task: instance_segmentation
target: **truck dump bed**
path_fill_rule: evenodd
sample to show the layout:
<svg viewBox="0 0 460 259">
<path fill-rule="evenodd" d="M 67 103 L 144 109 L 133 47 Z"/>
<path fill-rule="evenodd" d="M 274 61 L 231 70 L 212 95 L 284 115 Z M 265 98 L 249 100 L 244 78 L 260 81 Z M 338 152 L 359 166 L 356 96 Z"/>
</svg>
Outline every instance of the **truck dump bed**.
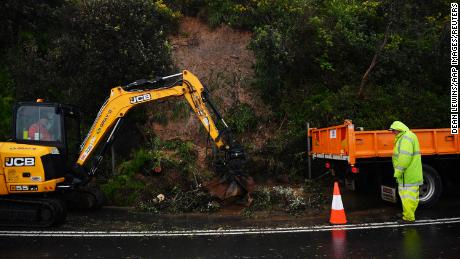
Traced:
<svg viewBox="0 0 460 259">
<path fill-rule="evenodd" d="M 311 151 L 310 153 L 313 158 L 323 158 L 337 160 L 346 160 L 351 166 L 355 165 L 357 159 L 365 158 L 386 157 L 392 157 L 394 136 L 389 130 L 365 131 L 356 131 L 351 121 L 347 120 L 343 125 L 317 129 L 310 129 L 308 134 L 311 138 Z M 420 145 L 422 156 L 427 155 L 445 155 L 460 154 L 459 136 L 450 134 L 450 129 L 446 128 L 441 129 L 417 129 L 411 130 L 417 135 Z"/>
</svg>

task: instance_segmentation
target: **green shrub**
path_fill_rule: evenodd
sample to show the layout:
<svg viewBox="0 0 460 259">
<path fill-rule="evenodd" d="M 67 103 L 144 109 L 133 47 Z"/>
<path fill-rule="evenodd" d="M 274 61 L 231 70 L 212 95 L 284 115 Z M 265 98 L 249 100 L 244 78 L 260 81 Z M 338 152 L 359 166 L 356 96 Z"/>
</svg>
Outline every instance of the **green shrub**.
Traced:
<svg viewBox="0 0 460 259">
<path fill-rule="evenodd" d="M 119 205 L 132 205 L 137 200 L 138 200 L 145 186 L 145 183 L 135 177 L 137 173 L 143 173 L 149 163 L 159 163 L 160 158 L 159 153 L 153 152 L 149 152 L 143 149 L 140 149 L 134 153 L 132 160 L 126 161 L 121 164 L 118 169 L 118 173 L 101 186 L 102 191 L 106 194 L 107 198 L 113 203 Z"/>
<path fill-rule="evenodd" d="M 12 89 L 13 82 L 9 75 L 6 71 L 0 69 L 0 141 L 5 139 L 11 135 L 11 128 L 12 120 L 11 116 L 12 112 L 14 99 Z"/>
<path fill-rule="evenodd" d="M 17 49 L 8 61 L 8 66 L 15 83 L 16 96 L 21 100 L 33 100 L 38 97 L 53 101 L 75 104 L 81 108 L 85 115 L 82 121 L 86 124 L 91 123 L 101 105 L 108 96 L 110 88 L 128 83 L 141 78 L 152 78 L 157 75 L 165 75 L 172 71 L 171 47 L 168 43 L 168 34 L 176 31 L 180 14 L 172 10 L 162 0 L 129 0 L 125 1 L 107 0 L 98 1 L 66 1 L 61 5 L 50 9 L 53 16 L 53 30 L 30 33 L 19 42 Z M 45 35 L 46 41 L 39 40 Z M 37 10 L 30 8 L 32 14 Z"/>
<path fill-rule="evenodd" d="M 102 185 L 102 189 L 113 204 L 120 205 L 125 205 L 146 204 L 160 193 L 167 195 L 167 196 L 186 193 L 197 188 L 203 180 L 207 180 L 209 177 L 205 170 L 200 170 L 199 175 L 196 163 L 197 157 L 197 153 L 194 145 L 190 142 L 178 140 L 161 141 L 158 137 L 153 137 L 147 145 L 148 149 L 142 148 L 135 151 L 131 159 L 121 163 L 118 167 L 117 173 L 110 178 L 106 183 Z M 154 168 L 161 168 L 161 173 L 157 173 L 153 172 Z"/>
<path fill-rule="evenodd" d="M 252 108 L 248 104 L 242 103 L 244 104 L 238 104 L 232 107 L 227 114 L 226 119 L 234 132 L 240 134 L 250 131 L 254 130 L 257 126 L 257 118 Z"/>
<path fill-rule="evenodd" d="M 174 140 L 170 140 L 162 142 L 159 146 L 162 149 L 170 150 L 174 150 L 178 156 L 179 159 L 179 163 L 182 165 L 190 164 L 191 165 L 195 165 L 197 157 L 197 153 L 195 149 L 195 145 L 192 143 L 193 142 L 176 139 Z"/>
<path fill-rule="evenodd" d="M 297 13 L 302 11 L 309 1 L 301 0 L 275 0 L 265 1 L 243 0 L 231 1 L 233 0 L 207 0 L 202 6 L 199 15 L 208 21 L 211 26 L 217 26 L 221 24 L 226 24 L 233 27 L 247 29 L 251 30 L 256 27 L 265 24 L 270 24 L 282 21 Z"/>
<path fill-rule="evenodd" d="M 445 114 L 446 108 L 436 97 L 443 100 L 447 94 L 442 89 L 448 75 L 440 70 L 445 63 L 446 53 L 442 47 L 442 23 L 448 15 L 445 2 L 430 1 L 420 8 L 421 3 L 415 1 L 393 4 L 387 1 L 329 1 L 302 1 L 285 3 L 289 11 L 276 13 L 277 7 L 271 9 L 273 21 L 260 23 L 253 28 L 254 33 L 250 46 L 255 55 L 256 85 L 265 101 L 270 104 L 279 120 L 287 115 L 289 130 L 300 134 L 305 128 L 305 122 L 310 121 L 315 126 L 324 126 L 341 122 L 346 118 L 350 118 L 369 128 L 387 127 L 388 122 L 396 118 L 412 122 L 415 127 L 422 127 L 429 123 L 443 127 L 447 121 L 444 115 L 442 121 L 436 116 L 429 122 L 416 118 L 423 115 L 413 105 L 423 100 L 428 101 L 437 114 Z M 357 96 L 362 77 L 382 42 L 388 26 L 389 34 L 387 44 L 378 57 L 378 61 L 364 89 L 365 99 Z M 413 13 L 416 8 L 417 14 Z"/>
<path fill-rule="evenodd" d="M 190 16 L 195 16 L 202 12 L 206 5 L 207 0 L 165 0 L 166 3 L 173 9 L 178 10 L 183 14 Z"/>
</svg>

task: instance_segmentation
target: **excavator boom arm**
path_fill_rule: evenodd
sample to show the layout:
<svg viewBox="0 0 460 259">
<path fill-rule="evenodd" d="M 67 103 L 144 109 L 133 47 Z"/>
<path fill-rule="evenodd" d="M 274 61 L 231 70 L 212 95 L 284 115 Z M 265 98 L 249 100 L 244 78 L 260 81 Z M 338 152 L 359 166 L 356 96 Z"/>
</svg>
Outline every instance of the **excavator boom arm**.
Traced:
<svg viewBox="0 0 460 259">
<path fill-rule="evenodd" d="M 106 141 L 108 143 L 113 140 L 115 132 L 119 125 L 121 119 L 126 115 L 129 110 L 138 105 L 170 97 L 179 96 L 184 96 L 190 106 L 209 134 L 218 148 L 222 148 L 225 144 L 220 136 L 220 133 L 205 104 L 206 98 L 203 98 L 204 87 L 195 75 L 185 69 L 182 73 L 182 79 L 178 83 L 171 86 L 154 89 L 134 90 L 128 90 L 121 87 L 116 87 L 111 89 L 110 96 L 101 108 L 94 122 L 81 146 L 79 157 L 77 161 L 77 165 L 81 166 L 85 165 L 92 156 L 95 150 L 101 143 L 105 136 L 109 135 Z M 95 168 L 91 170 L 90 174 L 95 174 Z M 103 159 L 101 157 L 96 159 Z"/>
</svg>

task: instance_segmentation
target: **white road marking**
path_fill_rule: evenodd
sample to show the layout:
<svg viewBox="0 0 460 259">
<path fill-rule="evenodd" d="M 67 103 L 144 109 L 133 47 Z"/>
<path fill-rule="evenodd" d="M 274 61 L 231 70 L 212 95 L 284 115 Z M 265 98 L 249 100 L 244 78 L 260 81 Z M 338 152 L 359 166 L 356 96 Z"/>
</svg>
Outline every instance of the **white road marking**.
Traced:
<svg viewBox="0 0 460 259">
<path fill-rule="evenodd" d="M 450 218 L 423 220 L 418 220 L 414 223 L 410 224 L 401 224 L 397 222 L 370 223 L 338 225 L 320 225 L 305 227 L 273 228 L 249 229 L 228 229 L 206 230 L 189 230 L 167 231 L 13 231 L 4 231 L 0 230 L 0 237 L 168 237 L 191 236 L 214 236 L 237 235 L 270 234 L 293 233 L 321 232 L 339 230 L 355 230 L 372 229 L 391 228 L 408 227 L 430 225 L 449 224 L 460 223 L 460 217 Z"/>
</svg>

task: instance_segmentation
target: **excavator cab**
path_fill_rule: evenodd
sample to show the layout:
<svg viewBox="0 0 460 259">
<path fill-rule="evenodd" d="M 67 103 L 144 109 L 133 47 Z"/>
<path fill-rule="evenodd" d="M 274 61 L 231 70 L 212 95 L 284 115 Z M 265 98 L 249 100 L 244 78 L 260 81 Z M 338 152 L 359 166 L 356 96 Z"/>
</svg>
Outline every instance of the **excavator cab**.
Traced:
<svg viewBox="0 0 460 259">
<path fill-rule="evenodd" d="M 17 143 L 23 144 L 54 147 L 58 150 L 48 158 L 50 164 L 54 164 L 49 170 L 56 172 L 51 178 L 64 177 L 65 172 L 68 172 L 77 156 L 79 151 L 78 147 L 81 139 L 80 134 L 80 113 L 77 107 L 55 103 L 33 102 L 21 102 L 16 104 L 13 110 L 13 141 Z M 55 167 L 55 171 L 50 169 Z"/>
<path fill-rule="evenodd" d="M 0 195 L 0 225 L 36 227 L 45 227 L 62 222 L 66 215 L 66 206 L 63 201 L 68 198 L 67 191 L 72 191 L 71 186 L 66 183 L 67 175 L 71 172 L 74 159 L 78 155 L 79 135 L 79 112 L 75 107 L 54 103 L 32 102 L 22 102 L 15 105 L 13 112 L 13 128 L 12 141 L 0 143 Z M 65 192 L 65 196 L 61 195 Z"/>
</svg>

